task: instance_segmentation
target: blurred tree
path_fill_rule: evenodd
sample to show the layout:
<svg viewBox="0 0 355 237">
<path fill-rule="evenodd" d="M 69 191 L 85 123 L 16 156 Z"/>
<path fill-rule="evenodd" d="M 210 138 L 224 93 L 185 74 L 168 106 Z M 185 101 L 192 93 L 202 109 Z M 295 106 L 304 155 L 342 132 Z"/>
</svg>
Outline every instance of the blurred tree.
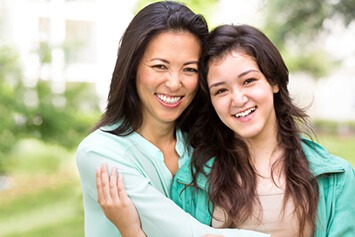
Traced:
<svg viewBox="0 0 355 237">
<path fill-rule="evenodd" d="M 281 44 L 288 38 L 295 38 L 307 42 L 317 36 L 322 32 L 331 30 L 329 22 L 332 21 L 340 22 L 346 26 L 348 26 L 355 18 L 355 0 L 311 0 L 313 1 L 305 0 L 294 1 L 274 0 L 266 0 L 268 9 L 266 27 L 276 30 L 273 34 L 273 39 L 276 43 Z"/>
<path fill-rule="evenodd" d="M 93 127 L 94 121 L 98 120 L 99 114 L 98 99 L 92 84 L 80 82 L 76 83 L 67 83 L 67 88 L 63 94 L 57 94 L 52 92 L 50 82 L 46 81 L 40 80 L 35 87 L 31 89 L 32 98 L 37 102 L 35 106 L 28 106 L 24 112 L 25 121 L 22 125 L 23 135 L 35 137 L 45 142 L 49 143 L 58 144 L 66 148 L 71 149 L 75 148 L 81 140 L 89 131 Z"/>
<path fill-rule="evenodd" d="M 21 78 L 21 72 L 19 64 L 19 57 L 15 50 L 11 47 L 3 44 L 0 48 L 0 172 L 5 160 L 5 154 L 9 151 L 16 140 L 16 135 L 19 131 L 17 124 L 21 122 L 21 116 L 18 112 L 23 108 L 23 103 L 20 97 L 23 95 L 24 87 Z"/>
<path fill-rule="evenodd" d="M 76 147 L 81 140 L 88 132 L 100 115 L 100 110 L 98 104 L 98 98 L 93 86 L 91 83 L 66 83 L 66 88 L 65 92 L 61 94 L 53 93 L 51 86 L 50 81 L 39 80 L 35 86 L 31 87 L 26 87 L 23 83 L 19 57 L 15 49 L 8 46 L 2 46 L 0 49 L 0 153 L 0 174 L 3 169 L 6 157 L 6 153 L 10 151 L 14 144 L 20 139 L 28 137 L 35 137 L 45 142 L 58 144 L 68 149 L 72 149 Z M 44 61 L 48 63 L 49 58 L 46 56 Z"/>
<path fill-rule="evenodd" d="M 267 8 L 267 13 L 264 28 L 267 33 L 275 44 L 286 54 L 288 54 L 290 70 L 295 71 L 301 70 L 310 72 L 316 77 L 320 77 L 324 75 L 333 67 L 337 65 L 337 62 L 333 61 L 324 49 L 323 39 L 330 33 L 334 25 L 334 23 L 347 26 L 352 22 L 355 16 L 355 0 L 305 0 L 295 1 L 273 0 L 264 0 Z"/>
</svg>

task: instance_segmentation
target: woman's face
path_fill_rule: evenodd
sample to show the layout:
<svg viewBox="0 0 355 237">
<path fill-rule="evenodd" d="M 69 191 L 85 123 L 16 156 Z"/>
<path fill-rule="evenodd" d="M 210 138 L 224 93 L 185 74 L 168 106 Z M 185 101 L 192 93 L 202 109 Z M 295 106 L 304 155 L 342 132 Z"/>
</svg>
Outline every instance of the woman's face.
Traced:
<svg viewBox="0 0 355 237">
<path fill-rule="evenodd" d="M 138 95 L 141 101 L 143 110 L 143 124 L 170 123 L 174 123 L 188 106 L 194 98 L 198 87 L 198 64 L 201 48 L 198 38 L 188 32 L 179 31 L 181 32 L 164 32 L 158 35 L 149 43 L 143 56 L 138 66 L 136 81 Z"/>
<path fill-rule="evenodd" d="M 210 93 L 211 101 L 218 115 L 222 122 L 240 136 L 246 140 L 253 139 L 265 139 L 276 134 L 276 119 L 274 107 L 273 94 L 278 92 L 279 89 L 277 85 L 270 85 L 253 58 L 237 51 L 232 51 L 221 59 L 213 59 L 209 64 L 209 69 L 207 78 Z"/>
</svg>

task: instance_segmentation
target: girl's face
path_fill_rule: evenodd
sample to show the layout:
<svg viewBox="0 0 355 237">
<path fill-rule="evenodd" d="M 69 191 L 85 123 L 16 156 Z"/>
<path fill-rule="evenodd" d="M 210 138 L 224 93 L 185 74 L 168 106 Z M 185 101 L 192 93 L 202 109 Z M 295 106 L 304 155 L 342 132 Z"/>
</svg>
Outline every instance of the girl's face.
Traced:
<svg viewBox="0 0 355 237">
<path fill-rule="evenodd" d="M 209 63 L 209 69 L 207 79 L 212 103 L 221 121 L 238 135 L 246 140 L 265 139 L 276 134 L 276 119 L 274 107 L 273 94 L 279 91 L 278 85 L 270 85 L 253 58 L 237 51 L 232 51 L 220 59 L 213 59 Z"/>
<path fill-rule="evenodd" d="M 143 124 L 174 123 L 188 106 L 195 96 L 198 86 L 198 64 L 201 48 L 198 38 L 188 32 L 163 32 L 151 40 L 147 47 L 145 52 L 138 66 L 136 78 L 137 92 L 142 104 L 143 112 Z"/>
</svg>

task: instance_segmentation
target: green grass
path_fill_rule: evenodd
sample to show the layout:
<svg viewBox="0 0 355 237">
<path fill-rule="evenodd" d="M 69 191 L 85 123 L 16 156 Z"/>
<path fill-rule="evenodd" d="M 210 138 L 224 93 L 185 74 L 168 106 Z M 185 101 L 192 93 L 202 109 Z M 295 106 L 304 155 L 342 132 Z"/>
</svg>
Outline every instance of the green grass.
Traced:
<svg viewBox="0 0 355 237">
<path fill-rule="evenodd" d="M 55 146 L 50 146 L 36 140 L 24 140 L 16 145 L 13 152 L 9 155 L 7 164 L 5 170 L 10 179 L 12 187 L 11 189 L 0 191 L 0 237 L 13 237 L 17 236 L 36 237 L 60 237 L 67 236 L 69 237 L 84 236 L 83 215 L 83 211 L 80 184 L 75 165 L 74 152 L 70 152 L 62 148 Z"/>
<path fill-rule="evenodd" d="M 58 187 L 52 188 L 46 188 L 34 193 L 31 193 L 25 196 L 21 196 L 10 201 L 7 204 L 0 207 L 0 226 L 1 232 L 0 236 L 38 236 L 83 236 L 83 221 L 81 203 L 81 197 L 77 189 L 76 184 L 63 184 Z M 77 233 L 75 235 L 67 233 Z"/>
<path fill-rule="evenodd" d="M 14 151 L 8 157 L 5 169 L 13 185 L 12 189 L 0 191 L 0 237 L 16 237 L 20 236 L 33 237 L 79 237 L 84 236 L 83 210 L 80 185 L 78 176 L 75 165 L 74 152 L 70 152 L 60 147 L 47 145 L 37 140 L 26 140 L 19 143 L 14 147 Z M 332 153 L 347 159 L 355 168 L 355 137 L 344 137 L 324 135 L 318 135 L 317 141 Z"/>
<path fill-rule="evenodd" d="M 326 148 L 329 152 L 333 154 L 341 157 L 347 160 L 348 161 L 355 167 L 355 136 L 342 136 L 322 135 L 318 135 L 317 139 L 320 144 Z"/>
</svg>

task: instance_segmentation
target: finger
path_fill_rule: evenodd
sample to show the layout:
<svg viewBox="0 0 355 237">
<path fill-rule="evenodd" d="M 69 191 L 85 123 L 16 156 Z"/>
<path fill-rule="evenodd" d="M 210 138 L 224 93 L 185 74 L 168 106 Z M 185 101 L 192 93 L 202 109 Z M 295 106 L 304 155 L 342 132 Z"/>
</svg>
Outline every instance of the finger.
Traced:
<svg viewBox="0 0 355 237">
<path fill-rule="evenodd" d="M 110 194 L 113 201 L 117 203 L 120 201 L 117 189 L 117 168 L 115 167 L 113 167 L 111 171 L 109 183 L 110 189 Z"/>
<path fill-rule="evenodd" d="M 108 167 L 106 163 L 103 163 L 101 169 L 101 180 L 103 195 L 104 199 L 106 203 L 111 201 L 111 197 L 109 189 L 109 182 Z"/>
<path fill-rule="evenodd" d="M 119 174 L 117 180 L 117 189 L 119 198 L 124 202 L 125 201 L 129 198 L 126 193 L 125 186 L 124 188 L 123 175 L 121 174 Z"/>
<path fill-rule="evenodd" d="M 98 197 L 98 202 L 101 204 L 103 200 L 103 193 L 101 179 L 101 169 L 99 166 L 96 170 L 96 185 Z"/>
</svg>

